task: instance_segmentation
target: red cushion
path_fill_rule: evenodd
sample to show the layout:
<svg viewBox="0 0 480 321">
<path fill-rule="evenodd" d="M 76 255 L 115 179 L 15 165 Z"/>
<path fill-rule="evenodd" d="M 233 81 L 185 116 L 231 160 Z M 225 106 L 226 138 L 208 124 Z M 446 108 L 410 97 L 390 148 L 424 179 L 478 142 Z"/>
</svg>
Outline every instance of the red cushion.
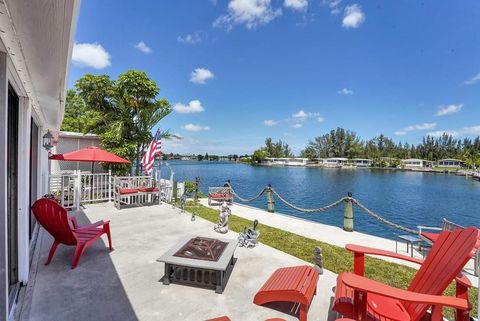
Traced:
<svg viewBox="0 0 480 321">
<path fill-rule="evenodd" d="M 212 193 L 208 195 L 210 196 L 208 197 L 213 198 L 223 198 L 221 199 L 225 198 L 227 199 L 232 198 L 232 194 L 228 193 L 227 194 L 221 193 Z"/>
<path fill-rule="evenodd" d="M 119 188 L 119 193 L 123 195 L 124 194 L 133 194 L 138 192 L 138 190 L 137 189 L 127 188 L 121 188 L 120 190 Z"/>
<path fill-rule="evenodd" d="M 138 188 L 138 191 L 141 192 L 158 192 L 159 190 L 158 188 L 152 187 L 141 187 L 143 188 Z"/>
<path fill-rule="evenodd" d="M 221 316 L 223 317 L 220 317 L 212 319 L 206 320 L 207 321 L 231 321 L 231 319 L 226 316 Z"/>
</svg>

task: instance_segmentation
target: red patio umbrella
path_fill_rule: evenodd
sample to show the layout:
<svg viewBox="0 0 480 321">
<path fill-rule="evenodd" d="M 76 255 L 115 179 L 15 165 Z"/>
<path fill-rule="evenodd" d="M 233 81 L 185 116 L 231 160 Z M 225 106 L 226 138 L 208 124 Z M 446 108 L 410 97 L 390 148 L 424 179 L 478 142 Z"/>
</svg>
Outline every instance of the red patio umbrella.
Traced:
<svg viewBox="0 0 480 321">
<path fill-rule="evenodd" d="M 126 164 L 131 162 L 117 155 L 104 150 L 98 147 L 92 146 L 64 154 L 56 154 L 49 156 L 49 159 L 56 160 L 70 161 L 87 162 L 92 162 L 92 173 L 93 171 L 93 162 L 102 162 L 111 163 Z"/>
</svg>

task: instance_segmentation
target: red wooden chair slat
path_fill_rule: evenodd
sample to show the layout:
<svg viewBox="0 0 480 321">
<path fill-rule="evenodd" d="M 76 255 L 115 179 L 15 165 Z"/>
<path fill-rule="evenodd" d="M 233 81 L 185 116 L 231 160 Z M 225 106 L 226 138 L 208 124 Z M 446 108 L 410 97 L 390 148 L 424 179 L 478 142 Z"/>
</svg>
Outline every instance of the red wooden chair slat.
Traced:
<svg viewBox="0 0 480 321">
<path fill-rule="evenodd" d="M 307 321 L 307 316 L 308 308 L 316 292 L 316 288 L 318 279 L 318 274 L 315 269 L 309 266 L 297 266 L 277 269 L 269 278 L 256 294 L 253 302 L 256 304 L 261 305 L 272 302 L 292 302 L 300 305 L 300 314 L 299 319 L 302 321 Z"/>
<path fill-rule="evenodd" d="M 456 320 L 461 321 L 468 320 L 468 304 L 467 287 L 470 286 L 469 281 L 457 276 L 468 261 L 474 254 L 478 246 L 479 230 L 472 228 L 441 232 L 425 261 L 404 258 L 412 262 L 421 263 L 420 267 L 407 290 L 399 290 L 368 279 L 363 277 L 363 255 L 368 254 L 379 255 L 402 258 L 399 254 L 357 246 L 347 245 L 347 249 L 355 252 L 355 274 L 346 272 L 338 275 L 334 305 L 333 309 L 345 316 L 362 319 L 367 316 L 371 319 L 382 320 L 400 320 L 417 321 L 426 319 L 428 309 L 432 308 L 431 320 L 441 320 L 443 306 L 450 306 L 457 309 Z M 443 297 L 443 292 L 455 278 L 457 282 L 457 298 Z"/>
<path fill-rule="evenodd" d="M 109 221 L 100 221 L 86 226 L 78 227 L 75 218 L 69 217 L 66 210 L 53 200 L 45 199 L 38 199 L 32 206 L 32 210 L 37 221 L 53 236 L 54 240 L 47 259 L 46 266 L 50 263 L 58 245 L 62 244 L 76 247 L 72 263 L 72 269 L 78 265 L 79 260 L 85 249 L 99 239 L 103 234 L 107 235 L 110 250 L 112 250 L 112 246 Z"/>
</svg>

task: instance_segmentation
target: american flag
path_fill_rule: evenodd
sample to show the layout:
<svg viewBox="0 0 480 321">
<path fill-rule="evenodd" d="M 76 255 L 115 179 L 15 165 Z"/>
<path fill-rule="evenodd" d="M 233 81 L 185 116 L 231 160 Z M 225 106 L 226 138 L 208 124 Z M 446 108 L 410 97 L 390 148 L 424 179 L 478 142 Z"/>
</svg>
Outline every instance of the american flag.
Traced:
<svg viewBox="0 0 480 321">
<path fill-rule="evenodd" d="M 142 159 L 142 164 L 147 175 L 149 175 L 152 169 L 155 159 L 155 157 L 160 155 L 161 153 L 161 134 L 160 129 L 158 129 L 155 135 Z"/>
</svg>

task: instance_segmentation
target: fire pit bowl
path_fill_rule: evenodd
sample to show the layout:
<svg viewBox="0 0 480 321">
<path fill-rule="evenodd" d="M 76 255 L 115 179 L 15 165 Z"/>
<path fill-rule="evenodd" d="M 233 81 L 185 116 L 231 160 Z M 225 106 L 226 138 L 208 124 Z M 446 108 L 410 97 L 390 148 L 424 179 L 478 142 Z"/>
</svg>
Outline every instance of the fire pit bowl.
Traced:
<svg viewBox="0 0 480 321">
<path fill-rule="evenodd" d="M 196 237 L 191 239 L 179 250 L 174 254 L 174 256 L 187 258 L 194 259 L 212 261 L 218 261 L 218 260 L 227 246 L 229 242 L 225 242 L 215 239 L 200 237 Z"/>
<path fill-rule="evenodd" d="M 185 236 L 156 261 L 165 263 L 165 274 L 161 280 L 166 285 L 173 283 L 212 289 L 217 293 L 223 293 L 225 287 L 236 261 L 234 254 L 237 244 L 237 240 L 218 239 L 196 236 Z"/>
</svg>

